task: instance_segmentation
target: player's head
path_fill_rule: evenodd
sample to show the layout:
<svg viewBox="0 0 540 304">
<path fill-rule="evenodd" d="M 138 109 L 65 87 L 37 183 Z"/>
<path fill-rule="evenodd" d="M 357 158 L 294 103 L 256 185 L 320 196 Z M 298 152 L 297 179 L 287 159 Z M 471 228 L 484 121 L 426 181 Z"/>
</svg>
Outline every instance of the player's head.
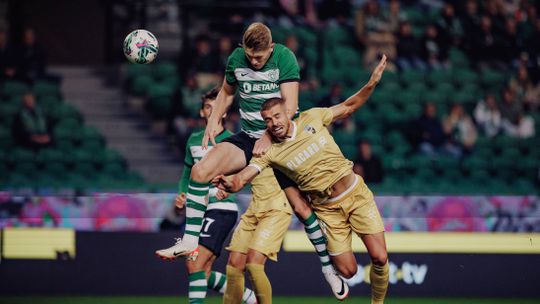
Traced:
<svg viewBox="0 0 540 304">
<path fill-rule="evenodd" d="M 274 46 L 270 29 L 265 25 L 261 23 L 253 23 L 248 27 L 243 36 L 242 42 L 242 46 L 245 52 L 246 58 L 256 70 L 262 69 L 273 52 Z"/>
<path fill-rule="evenodd" d="M 261 115 L 265 122 L 267 128 L 274 137 L 278 140 L 282 140 L 288 137 L 289 133 L 290 125 L 291 125 L 285 104 L 283 99 L 279 98 L 271 98 L 266 101 L 262 104 L 261 111 Z"/>
<path fill-rule="evenodd" d="M 215 102 L 217 98 L 217 96 L 219 92 L 219 87 L 216 87 L 211 90 L 205 93 L 201 96 L 201 101 L 200 117 L 205 119 L 206 121 L 209 118 L 215 106 Z M 225 115 L 222 117 L 225 118 Z"/>
</svg>

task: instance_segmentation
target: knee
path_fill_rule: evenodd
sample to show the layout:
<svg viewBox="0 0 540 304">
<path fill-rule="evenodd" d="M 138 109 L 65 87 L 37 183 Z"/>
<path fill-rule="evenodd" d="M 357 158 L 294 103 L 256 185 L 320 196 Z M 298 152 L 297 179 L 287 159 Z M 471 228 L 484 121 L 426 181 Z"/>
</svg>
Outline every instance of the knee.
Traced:
<svg viewBox="0 0 540 304">
<path fill-rule="evenodd" d="M 209 172 L 208 167 L 201 162 L 197 162 L 192 168 L 191 174 L 190 178 L 194 181 L 198 183 L 206 183 L 210 181 L 211 177 L 209 177 Z"/>
<path fill-rule="evenodd" d="M 370 254 L 370 256 L 372 264 L 378 265 L 379 266 L 383 266 L 387 263 L 388 257 L 386 252 L 384 251 L 382 251 L 374 254 Z"/>
<path fill-rule="evenodd" d="M 295 214 L 301 219 L 305 220 L 311 215 L 312 211 L 310 207 L 303 201 L 298 201 L 293 204 L 293 209 Z"/>
<path fill-rule="evenodd" d="M 228 263 L 227 265 L 235 268 L 242 272 L 246 271 L 245 270 L 245 262 L 237 259 L 229 259 Z"/>
<path fill-rule="evenodd" d="M 358 269 L 356 264 L 352 265 L 343 265 L 336 267 L 340 275 L 345 278 L 348 279 L 352 278 L 357 272 Z"/>
</svg>

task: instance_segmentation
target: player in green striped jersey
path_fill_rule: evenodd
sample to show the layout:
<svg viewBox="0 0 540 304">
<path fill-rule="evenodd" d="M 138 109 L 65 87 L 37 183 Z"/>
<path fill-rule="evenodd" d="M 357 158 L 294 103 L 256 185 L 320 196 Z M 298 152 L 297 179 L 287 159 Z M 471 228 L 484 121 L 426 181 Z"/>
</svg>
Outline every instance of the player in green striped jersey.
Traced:
<svg viewBox="0 0 540 304">
<path fill-rule="evenodd" d="M 206 149 L 209 141 L 214 145 L 213 149 L 193 167 L 189 187 L 195 191 L 188 194 L 187 200 L 198 206 L 206 206 L 205 198 L 209 190 L 208 185 L 212 178 L 219 174 L 230 174 L 238 172 L 248 164 L 253 155 L 258 156 L 264 154 L 271 144 L 271 137 L 266 131 L 266 127 L 260 113 L 261 106 L 268 98 L 277 97 L 282 98 L 290 115 L 294 115 L 298 110 L 299 68 L 294 53 L 284 46 L 272 42 L 270 29 L 261 23 L 254 23 L 247 28 L 242 40 L 242 47 L 235 49 L 229 58 L 225 73 L 225 79 L 216 101 L 216 107 L 209 118 L 201 146 Z M 336 273 L 330 261 L 325 242 L 318 220 L 293 182 L 278 171 L 275 176 L 300 220 L 304 223 L 305 229 L 320 258 L 323 274 L 330 285 L 335 296 L 339 299 L 345 298 L 348 288 L 344 282 Z M 219 133 L 219 121 L 232 103 L 237 90 L 240 98 L 241 131 L 218 144 L 215 139 Z M 174 252 L 180 252 L 180 255 L 187 255 L 196 248 L 199 240 L 199 231 L 186 231 L 182 241 L 174 246 Z M 197 211 L 188 208 L 185 213 L 188 218 L 197 216 Z M 253 261 L 262 264 L 266 259 L 265 255 L 253 257 Z"/>
<path fill-rule="evenodd" d="M 210 185 L 208 208 L 204 211 L 198 209 L 199 215 L 195 218 L 187 218 L 186 230 L 194 229 L 193 226 L 202 225 L 199 245 L 196 250 L 191 253 L 186 260 L 186 267 L 188 272 L 189 286 L 189 304 L 203 303 L 208 288 L 224 294 L 227 283 L 226 276 L 222 273 L 212 270 L 212 265 L 222 251 L 223 245 L 236 223 L 238 215 L 238 207 L 235 201 L 236 195 L 228 195 Z M 179 191 L 174 204 L 179 208 L 183 208 L 186 204 L 186 193 L 190 193 L 189 182 L 192 168 L 194 164 L 201 160 L 209 150 L 202 150 L 201 142 L 205 131 L 192 133 L 187 142 L 184 162 L 185 164 L 183 173 L 179 183 Z M 202 105 L 200 111 L 200 117 L 207 120 L 215 106 L 215 100 L 219 90 L 215 88 L 202 96 Z M 223 127 L 222 120 L 219 125 L 219 133 L 216 137 L 216 143 L 234 134 Z M 242 300 L 249 304 L 256 303 L 255 293 L 249 289 L 244 289 Z M 167 258 L 167 255 L 162 252 L 157 252 L 159 257 Z"/>
</svg>

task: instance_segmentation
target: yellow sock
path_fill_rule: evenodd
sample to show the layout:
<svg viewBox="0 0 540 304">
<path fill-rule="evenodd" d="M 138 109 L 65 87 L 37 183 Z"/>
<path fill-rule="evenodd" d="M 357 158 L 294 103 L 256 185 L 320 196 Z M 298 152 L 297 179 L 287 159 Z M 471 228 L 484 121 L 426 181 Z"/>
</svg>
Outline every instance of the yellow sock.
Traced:
<svg viewBox="0 0 540 304">
<path fill-rule="evenodd" d="M 272 304 L 272 290 L 270 282 L 264 270 L 264 265 L 258 264 L 247 264 L 246 266 L 252 287 L 253 287 L 258 303 L 259 304 Z"/>
<path fill-rule="evenodd" d="M 372 263 L 370 271 L 371 291 L 371 299 L 372 297 L 371 304 L 380 304 L 384 303 L 385 296 L 387 291 L 389 279 L 389 267 L 388 262 L 385 265 L 381 266 L 373 264 Z"/>
<path fill-rule="evenodd" d="M 223 299 L 223 304 L 238 304 L 242 303 L 245 282 L 244 277 L 244 273 L 239 269 L 229 265 L 227 265 L 226 268 L 227 285 Z"/>
</svg>

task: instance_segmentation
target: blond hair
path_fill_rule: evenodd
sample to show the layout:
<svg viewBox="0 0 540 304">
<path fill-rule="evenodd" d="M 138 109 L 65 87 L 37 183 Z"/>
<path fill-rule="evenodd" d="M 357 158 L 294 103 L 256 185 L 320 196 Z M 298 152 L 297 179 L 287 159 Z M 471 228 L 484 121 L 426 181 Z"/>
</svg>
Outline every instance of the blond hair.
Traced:
<svg viewBox="0 0 540 304">
<path fill-rule="evenodd" d="M 256 22 L 251 24 L 244 33 L 242 41 L 242 46 L 245 48 L 252 49 L 255 51 L 261 51 L 270 48 L 272 41 L 272 37 L 270 29 L 265 25 L 261 23 Z"/>
</svg>

